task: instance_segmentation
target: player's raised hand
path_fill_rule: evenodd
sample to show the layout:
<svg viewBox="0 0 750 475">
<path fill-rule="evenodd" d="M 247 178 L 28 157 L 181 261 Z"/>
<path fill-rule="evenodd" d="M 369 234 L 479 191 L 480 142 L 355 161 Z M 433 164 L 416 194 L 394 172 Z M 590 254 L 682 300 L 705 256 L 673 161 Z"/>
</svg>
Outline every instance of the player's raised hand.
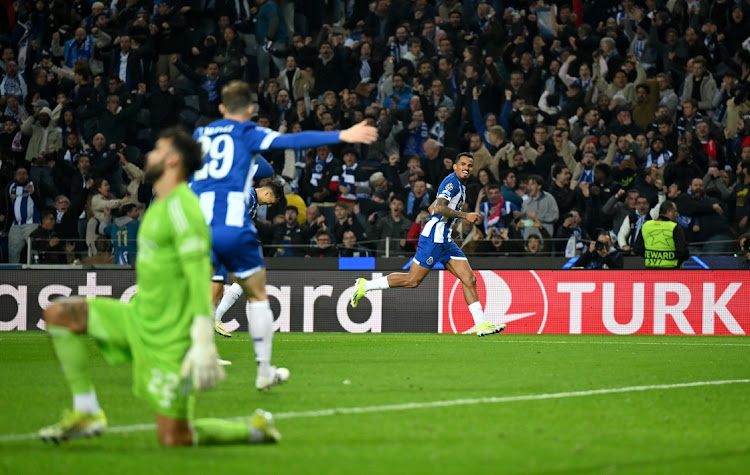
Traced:
<svg viewBox="0 0 750 475">
<path fill-rule="evenodd" d="M 214 341 L 214 327 L 212 318 L 199 316 L 194 319 L 191 329 L 191 336 L 192 344 L 184 358 L 181 370 L 182 377 L 191 379 L 193 387 L 197 390 L 205 390 L 214 388 L 225 379 L 225 372 L 218 360 L 219 356 Z"/>
<path fill-rule="evenodd" d="M 363 121 L 345 130 L 341 130 L 339 137 L 342 142 L 351 143 L 359 143 L 370 144 L 376 141 L 378 134 L 377 129 L 373 126 L 368 125 L 366 121 Z"/>
</svg>

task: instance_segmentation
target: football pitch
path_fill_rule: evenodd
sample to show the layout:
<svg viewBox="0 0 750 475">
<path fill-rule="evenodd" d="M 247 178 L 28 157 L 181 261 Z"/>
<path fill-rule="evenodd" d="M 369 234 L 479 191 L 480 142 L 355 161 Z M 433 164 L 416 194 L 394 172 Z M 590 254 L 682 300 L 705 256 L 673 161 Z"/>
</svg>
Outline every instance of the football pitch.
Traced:
<svg viewBox="0 0 750 475">
<path fill-rule="evenodd" d="M 199 394 L 196 415 L 233 418 L 250 415 L 257 406 L 273 412 L 284 439 L 276 446 L 235 446 L 165 449 L 156 440 L 151 409 L 132 395 L 130 365 L 109 367 L 90 343 L 92 374 L 111 429 L 101 437 L 47 445 L 31 437 L 34 430 L 57 421 L 62 410 L 72 403 L 45 332 L 0 332 L 0 373 L 3 395 L 0 422 L 0 473 L 128 473 L 271 473 L 405 473 L 747 473 L 750 462 L 750 339 L 743 337 L 706 337 L 497 335 L 483 338 L 468 335 L 280 333 L 274 339 L 274 363 L 291 368 L 291 382 L 262 394 L 254 389 L 255 367 L 247 334 L 236 333 L 232 339 L 216 339 L 222 357 L 234 361 L 227 369 L 227 381 L 215 391 Z"/>
</svg>

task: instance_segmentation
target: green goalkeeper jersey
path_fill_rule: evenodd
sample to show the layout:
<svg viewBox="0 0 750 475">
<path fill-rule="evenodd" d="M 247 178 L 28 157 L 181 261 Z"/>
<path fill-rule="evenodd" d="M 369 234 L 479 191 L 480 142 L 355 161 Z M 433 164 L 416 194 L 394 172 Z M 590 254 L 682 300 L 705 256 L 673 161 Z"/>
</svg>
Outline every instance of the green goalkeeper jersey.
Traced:
<svg viewBox="0 0 750 475">
<path fill-rule="evenodd" d="M 211 268 L 209 253 L 211 248 L 210 232 L 203 215 L 197 197 L 187 185 L 182 183 L 164 198 L 155 200 L 144 215 L 137 237 L 138 251 L 136 262 L 136 274 L 137 292 L 133 299 L 134 309 L 137 316 L 136 329 L 145 345 L 161 348 L 167 353 L 184 351 L 189 338 L 192 321 L 198 315 L 210 317 L 212 312 L 210 288 Z"/>
</svg>

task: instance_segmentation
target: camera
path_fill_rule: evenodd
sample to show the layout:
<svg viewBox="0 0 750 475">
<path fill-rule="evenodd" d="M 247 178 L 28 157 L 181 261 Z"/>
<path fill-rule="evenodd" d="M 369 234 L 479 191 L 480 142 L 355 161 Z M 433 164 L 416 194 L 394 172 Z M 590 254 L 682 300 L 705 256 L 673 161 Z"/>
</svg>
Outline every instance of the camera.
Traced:
<svg viewBox="0 0 750 475">
<path fill-rule="evenodd" d="M 607 249 L 607 243 L 604 241 L 596 241 L 595 248 L 596 251 L 602 251 Z"/>
</svg>

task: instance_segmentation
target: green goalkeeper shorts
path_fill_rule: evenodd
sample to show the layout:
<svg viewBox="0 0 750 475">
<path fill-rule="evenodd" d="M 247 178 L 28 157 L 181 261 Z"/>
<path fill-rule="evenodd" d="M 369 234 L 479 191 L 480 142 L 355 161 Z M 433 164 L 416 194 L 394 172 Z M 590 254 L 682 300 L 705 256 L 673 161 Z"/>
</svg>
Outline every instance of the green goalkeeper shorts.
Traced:
<svg viewBox="0 0 750 475">
<path fill-rule="evenodd" d="M 89 307 L 88 334 L 95 338 L 108 364 L 117 364 L 133 361 L 133 390 L 135 395 L 145 400 L 160 414 L 173 419 L 188 420 L 192 415 L 194 402 L 190 381 L 181 379 L 180 372 L 183 357 L 190 344 L 190 337 L 186 334 L 184 342 L 168 342 L 158 347 L 144 342 L 139 331 L 138 318 L 133 305 L 109 298 L 87 298 Z"/>
</svg>

